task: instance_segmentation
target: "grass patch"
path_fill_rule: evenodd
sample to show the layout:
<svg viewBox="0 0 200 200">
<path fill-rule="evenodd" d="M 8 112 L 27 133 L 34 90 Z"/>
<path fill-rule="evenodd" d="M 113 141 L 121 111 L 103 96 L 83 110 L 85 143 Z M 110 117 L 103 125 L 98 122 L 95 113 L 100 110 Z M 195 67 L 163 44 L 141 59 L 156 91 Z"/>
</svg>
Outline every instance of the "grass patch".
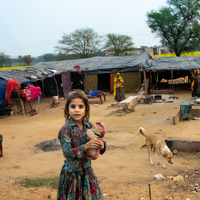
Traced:
<svg viewBox="0 0 200 200">
<path fill-rule="evenodd" d="M 125 169 L 127 168 L 124 166 L 117 166 L 117 167 L 121 172 L 124 168 Z"/>
<path fill-rule="evenodd" d="M 20 181 L 18 183 L 23 186 L 27 188 L 34 187 L 41 187 L 45 186 L 50 187 L 54 189 L 57 189 L 59 180 L 59 177 L 56 177 L 52 178 L 39 178 L 29 179 L 27 178 Z"/>
<path fill-rule="evenodd" d="M 13 168 L 18 169 L 22 168 L 21 167 L 21 166 L 16 165 L 18 166 L 13 166 Z"/>
<path fill-rule="evenodd" d="M 123 110 L 117 110 L 113 111 L 105 116 L 106 117 L 113 116 L 122 117 L 120 116 L 125 116 L 125 115 L 133 112 L 136 111 L 132 108 L 133 109 Z"/>
</svg>

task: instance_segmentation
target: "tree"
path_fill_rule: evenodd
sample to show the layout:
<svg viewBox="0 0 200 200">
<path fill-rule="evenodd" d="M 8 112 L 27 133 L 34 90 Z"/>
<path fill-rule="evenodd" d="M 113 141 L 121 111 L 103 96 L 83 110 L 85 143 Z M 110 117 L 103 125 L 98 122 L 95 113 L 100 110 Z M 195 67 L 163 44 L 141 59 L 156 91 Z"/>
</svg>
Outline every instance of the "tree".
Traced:
<svg viewBox="0 0 200 200">
<path fill-rule="evenodd" d="M 200 0 L 167 0 L 168 6 L 159 8 L 159 11 L 152 10 L 151 12 L 147 13 L 147 23 L 152 32 L 159 38 L 162 45 L 166 47 L 170 50 L 174 50 L 176 56 L 180 56 L 181 52 L 187 52 L 196 50 L 199 46 L 200 38 L 200 26 L 199 22 L 200 16 L 199 12 L 200 10 Z"/>
<path fill-rule="evenodd" d="M 114 53 L 114 55 L 119 56 L 131 54 L 134 54 L 129 52 L 132 52 L 134 49 L 134 43 L 132 42 L 132 38 L 130 36 L 124 35 L 113 34 L 109 33 L 111 34 L 107 34 L 107 39 L 105 47 L 107 50 L 115 52 Z"/>
<path fill-rule="evenodd" d="M 61 46 L 54 47 L 60 51 L 64 54 L 76 54 L 80 57 L 78 58 L 88 58 L 95 54 L 96 53 L 101 49 L 101 42 L 102 42 L 101 38 L 94 30 L 90 28 L 85 28 L 87 29 L 78 29 L 73 32 L 69 34 L 64 34 L 61 40 L 58 41 L 58 42 Z"/>
<path fill-rule="evenodd" d="M 63 53 L 59 52 L 56 57 L 56 61 L 71 60 L 81 59 L 79 58 L 81 57 L 77 54 L 69 54 L 65 55 L 67 54 L 61 54 Z"/>
<path fill-rule="evenodd" d="M 12 64 L 16 65 L 17 64 L 21 64 L 22 62 L 22 56 L 20 55 L 16 58 L 11 59 L 12 61 L 11 60 Z"/>
<path fill-rule="evenodd" d="M 2 52 L 1 54 L 0 52 L 0 67 L 2 68 L 4 63 L 6 63 L 10 61 L 10 59 L 8 55 L 6 55 Z"/>
<path fill-rule="evenodd" d="M 55 61 L 56 60 L 56 56 L 50 53 L 46 54 L 45 53 L 43 57 L 44 61 L 45 62 Z"/>
<path fill-rule="evenodd" d="M 19 55 L 16 60 L 17 63 L 22 63 L 22 57 L 23 56 Z"/>
<path fill-rule="evenodd" d="M 30 65 L 32 61 L 31 55 L 26 55 L 22 57 L 22 61 L 24 62 L 28 65 Z"/>
</svg>

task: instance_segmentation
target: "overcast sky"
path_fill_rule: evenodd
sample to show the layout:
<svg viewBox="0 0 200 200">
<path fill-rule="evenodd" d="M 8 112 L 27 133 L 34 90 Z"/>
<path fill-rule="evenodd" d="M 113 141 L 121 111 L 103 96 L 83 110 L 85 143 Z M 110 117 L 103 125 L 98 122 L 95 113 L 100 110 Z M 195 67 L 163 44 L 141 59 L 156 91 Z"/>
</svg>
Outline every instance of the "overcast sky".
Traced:
<svg viewBox="0 0 200 200">
<path fill-rule="evenodd" d="M 159 39 L 152 34 L 146 23 L 147 18 L 145 14 L 153 9 L 158 10 L 161 6 L 166 5 L 166 0 L 103 0 L 99 1 L 95 0 L 0 0 L 0 23 L 1 27 L 0 34 L 0 52 L 15 58 L 19 55 L 30 55 L 33 57 L 48 53 L 55 53 L 55 48 L 54 48 L 62 37 L 63 33 L 69 33 L 81 28 L 93 28 L 98 34 L 103 35 L 110 33 L 123 34 L 131 36 L 136 47 L 139 47 L 143 45 L 150 46 L 159 45 Z"/>
</svg>

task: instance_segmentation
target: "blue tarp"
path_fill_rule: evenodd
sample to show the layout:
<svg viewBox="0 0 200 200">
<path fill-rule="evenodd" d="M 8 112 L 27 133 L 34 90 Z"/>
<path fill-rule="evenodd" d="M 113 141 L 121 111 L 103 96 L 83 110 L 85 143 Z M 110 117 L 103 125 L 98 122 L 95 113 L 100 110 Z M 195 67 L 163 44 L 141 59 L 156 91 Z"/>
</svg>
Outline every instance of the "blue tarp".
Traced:
<svg viewBox="0 0 200 200">
<path fill-rule="evenodd" d="M 5 94 L 7 83 L 8 82 L 4 79 L 0 78 L 0 111 L 3 109 L 6 103 L 5 98 Z"/>
</svg>

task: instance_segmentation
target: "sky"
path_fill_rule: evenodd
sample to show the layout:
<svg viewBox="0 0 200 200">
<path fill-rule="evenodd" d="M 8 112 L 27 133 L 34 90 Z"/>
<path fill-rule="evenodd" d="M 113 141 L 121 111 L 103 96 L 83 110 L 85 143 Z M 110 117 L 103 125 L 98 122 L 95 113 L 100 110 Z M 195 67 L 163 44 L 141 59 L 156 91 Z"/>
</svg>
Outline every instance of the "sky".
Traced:
<svg viewBox="0 0 200 200">
<path fill-rule="evenodd" d="M 166 0 L 103 0 L 99 1 L 91 0 L 0 0 L 0 5 L 1 9 L 0 14 L 0 22 L 1 26 L 0 33 L 0 51 L 12 58 L 20 56 L 29 55 L 33 57 L 49 53 L 57 53 L 54 46 L 57 46 L 60 39 L 62 39 L 63 34 L 68 34 L 80 28 L 92 28 L 100 35 L 105 35 L 109 33 L 122 34 L 131 36 L 135 47 L 160 45 L 159 38 L 155 38 L 155 36 L 148 27 L 146 22 L 147 20 L 146 14 L 152 10 L 157 10 L 162 6 L 166 6 Z"/>
</svg>

